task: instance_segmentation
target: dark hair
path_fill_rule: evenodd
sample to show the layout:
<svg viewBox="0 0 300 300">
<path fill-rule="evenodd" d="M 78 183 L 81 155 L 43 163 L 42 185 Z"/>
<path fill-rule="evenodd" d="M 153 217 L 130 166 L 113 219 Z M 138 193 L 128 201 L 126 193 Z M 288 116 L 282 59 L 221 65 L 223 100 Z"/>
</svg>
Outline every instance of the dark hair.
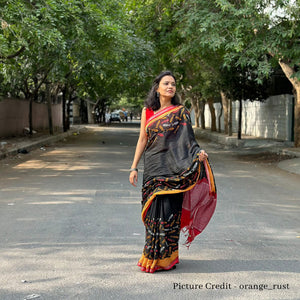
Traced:
<svg viewBox="0 0 300 300">
<path fill-rule="evenodd" d="M 160 102 L 156 92 L 159 86 L 159 84 L 162 78 L 166 76 L 172 76 L 176 83 L 176 79 L 175 77 L 172 73 L 171 71 L 163 71 L 154 79 L 152 87 L 145 101 L 145 107 L 152 109 L 154 111 L 158 110 L 160 107 Z M 172 98 L 171 102 L 173 105 L 177 105 L 180 104 L 180 100 L 177 94 L 175 93 L 174 97 Z"/>
</svg>

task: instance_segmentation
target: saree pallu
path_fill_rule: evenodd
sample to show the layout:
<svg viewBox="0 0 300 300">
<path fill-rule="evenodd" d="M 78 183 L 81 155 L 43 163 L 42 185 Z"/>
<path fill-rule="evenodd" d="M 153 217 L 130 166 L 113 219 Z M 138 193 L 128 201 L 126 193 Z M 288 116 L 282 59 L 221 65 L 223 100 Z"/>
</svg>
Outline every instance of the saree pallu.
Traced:
<svg viewBox="0 0 300 300">
<path fill-rule="evenodd" d="M 144 154 L 144 169 L 142 195 L 142 220 L 145 226 L 146 232 L 145 244 L 142 256 L 138 263 L 142 271 L 153 273 L 158 270 L 168 270 L 173 268 L 175 264 L 179 263 L 178 252 L 178 242 L 181 229 L 186 234 L 186 245 L 189 246 L 196 236 L 202 232 L 210 220 L 215 210 L 217 197 L 213 173 L 207 160 L 200 162 L 199 157 L 201 150 L 195 138 L 190 119 L 189 113 L 185 107 L 180 105 L 168 107 L 155 114 L 147 109 L 146 113 L 147 119 L 145 128 L 148 138 Z"/>
</svg>

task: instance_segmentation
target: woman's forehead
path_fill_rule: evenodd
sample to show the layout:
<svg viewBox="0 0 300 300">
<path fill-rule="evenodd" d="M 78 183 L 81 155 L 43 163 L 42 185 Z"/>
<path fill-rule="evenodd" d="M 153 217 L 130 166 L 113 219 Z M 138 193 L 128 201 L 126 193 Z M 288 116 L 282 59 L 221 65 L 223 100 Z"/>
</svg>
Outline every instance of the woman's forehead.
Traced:
<svg viewBox="0 0 300 300">
<path fill-rule="evenodd" d="M 172 76 L 168 75 L 167 75 L 163 77 L 162 77 L 161 81 L 175 82 L 175 80 Z"/>
</svg>

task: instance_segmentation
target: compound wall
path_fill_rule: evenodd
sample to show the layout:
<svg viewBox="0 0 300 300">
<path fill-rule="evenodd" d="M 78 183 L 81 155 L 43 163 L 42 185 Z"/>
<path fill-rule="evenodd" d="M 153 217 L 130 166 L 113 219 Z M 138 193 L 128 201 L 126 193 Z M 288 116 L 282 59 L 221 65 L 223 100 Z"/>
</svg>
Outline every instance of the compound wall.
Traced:
<svg viewBox="0 0 300 300">
<path fill-rule="evenodd" d="M 265 102 L 252 101 L 242 101 L 242 134 L 258 137 L 269 139 L 274 139 L 290 141 L 292 140 L 293 114 L 293 96 L 289 94 L 269 97 Z M 232 104 L 232 120 L 233 132 L 237 132 L 238 126 L 239 101 L 234 101 Z M 211 116 L 208 104 L 205 107 L 205 122 L 206 128 L 210 128 L 211 124 Z M 218 127 L 218 117 L 221 111 L 221 103 L 215 103 L 214 106 L 216 111 L 217 125 Z M 221 130 L 224 131 L 224 116 L 222 113 L 221 120 Z"/>
<path fill-rule="evenodd" d="M 24 128 L 29 128 L 29 101 L 20 99 L 10 99 L 12 98 L 0 101 L 0 137 L 4 137 L 19 136 L 24 134 Z M 47 104 L 41 103 L 33 103 L 33 129 L 36 131 L 43 131 L 49 129 L 48 118 L 48 109 Z M 55 131 L 61 130 L 62 126 L 62 104 L 52 104 L 52 112 L 53 126 Z"/>
</svg>

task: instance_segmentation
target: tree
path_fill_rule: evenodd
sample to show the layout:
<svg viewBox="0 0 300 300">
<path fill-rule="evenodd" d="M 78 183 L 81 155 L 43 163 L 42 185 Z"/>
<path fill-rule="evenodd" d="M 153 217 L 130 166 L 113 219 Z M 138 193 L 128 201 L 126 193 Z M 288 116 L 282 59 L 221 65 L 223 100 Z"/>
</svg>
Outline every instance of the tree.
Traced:
<svg viewBox="0 0 300 300">
<path fill-rule="evenodd" d="M 223 53 L 223 66 L 230 68 L 237 66 L 244 68 L 249 68 L 256 69 L 258 82 L 262 82 L 262 78 L 270 76 L 273 67 L 279 64 L 294 87 L 295 103 L 295 146 L 300 146 L 300 107 L 299 80 L 300 76 L 299 67 L 300 48 L 299 45 L 300 27 L 299 22 L 300 10 L 298 1 L 244 0 L 216 0 L 207 2 L 203 0 L 186 0 L 183 7 L 178 16 L 183 19 L 183 27 L 185 27 L 185 33 L 188 34 L 193 30 L 193 38 L 189 46 L 191 49 L 200 48 L 200 51 L 210 51 Z"/>
<path fill-rule="evenodd" d="M 122 0 L 106 0 L 100 1 L 74 0 L 70 1 L 44 0 L 39 2 L 14 0 L 9 2 L 0 1 L 1 6 L 0 19 L 1 23 L 0 36 L 0 76 L 3 80 L 0 85 L 0 90 L 3 95 L 9 94 L 18 97 L 24 97 L 29 100 L 30 105 L 39 98 L 46 89 L 46 85 L 51 85 L 54 92 L 63 92 L 63 102 L 64 130 L 68 129 L 67 117 L 68 107 L 75 96 L 76 97 L 93 99 L 89 101 L 105 104 L 103 99 L 113 99 L 117 97 L 127 88 L 137 82 L 141 81 L 144 70 L 142 66 L 142 60 L 146 64 L 150 47 L 134 34 L 133 27 L 128 20 L 126 8 Z M 33 122 L 29 121 L 31 130 Z"/>
</svg>

